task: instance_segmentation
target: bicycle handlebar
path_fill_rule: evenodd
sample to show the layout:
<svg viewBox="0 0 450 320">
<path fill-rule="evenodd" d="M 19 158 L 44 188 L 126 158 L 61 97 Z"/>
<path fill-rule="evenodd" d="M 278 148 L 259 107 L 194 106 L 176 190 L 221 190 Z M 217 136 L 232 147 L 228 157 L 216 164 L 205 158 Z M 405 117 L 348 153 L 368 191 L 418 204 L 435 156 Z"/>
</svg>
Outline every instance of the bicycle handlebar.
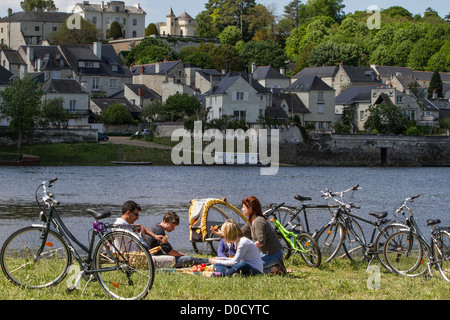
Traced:
<svg viewBox="0 0 450 320">
<path fill-rule="evenodd" d="M 360 209 L 360 206 L 357 206 L 350 202 L 349 204 L 344 203 L 344 202 L 337 199 L 335 197 L 339 195 L 341 198 L 347 193 L 351 191 L 355 191 L 360 189 L 358 184 L 346 190 L 339 192 L 334 193 L 332 192 L 327 188 L 326 187 L 326 191 L 322 191 L 322 195 L 321 196 L 325 198 L 331 198 L 341 206 L 347 207 L 349 209 L 353 208 Z"/>
<path fill-rule="evenodd" d="M 284 202 L 280 204 L 277 204 L 279 205 L 273 203 L 269 204 L 269 208 L 273 209 L 267 214 L 267 218 L 268 217 L 275 214 L 274 213 L 274 212 L 285 204 L 285 202 Z M 276 206 L 274 207 L 271 206 Z"/>
<path fill-rule="evenodd" d="M 43 202 L 49 205 L 53 204 L 54 205 L 58 205 L 61 203 L 52 197 L 54 197 L 54 195 L 48 192 L 47 189 L 53 186 L 51 185 L 59 179 L 56 177 L 47 181 L 43 181 L 41 184 L 41 185 L 43 188 L 43 192 L 44 196 L 42 198 Z"/>
</svg>

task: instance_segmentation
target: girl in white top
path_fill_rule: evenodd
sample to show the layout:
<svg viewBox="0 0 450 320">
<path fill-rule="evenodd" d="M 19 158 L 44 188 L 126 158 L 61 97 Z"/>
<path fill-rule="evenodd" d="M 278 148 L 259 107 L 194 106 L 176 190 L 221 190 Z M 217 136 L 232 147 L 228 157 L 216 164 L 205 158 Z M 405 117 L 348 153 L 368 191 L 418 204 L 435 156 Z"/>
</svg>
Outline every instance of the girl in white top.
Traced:
<svg viewBox="0 0 450 320">
<path fill-rule="evenodd" d="M 238 273 L 245 275 L 255 275 L 263 272 L 263 263 L 258 249 L 253 242 L 244 236 L 240 228 L 236 222 L 230 219 L 223 224 L 221 228 L 221 232 L 228 243 L 234 242 L 236 245 L 236 253 L 233 258 L 219 257 L 209 258 L 210 263 L 214 265 L 213 268 L 215 272 L 214 276 L 226 276 Z"/>
</svg>

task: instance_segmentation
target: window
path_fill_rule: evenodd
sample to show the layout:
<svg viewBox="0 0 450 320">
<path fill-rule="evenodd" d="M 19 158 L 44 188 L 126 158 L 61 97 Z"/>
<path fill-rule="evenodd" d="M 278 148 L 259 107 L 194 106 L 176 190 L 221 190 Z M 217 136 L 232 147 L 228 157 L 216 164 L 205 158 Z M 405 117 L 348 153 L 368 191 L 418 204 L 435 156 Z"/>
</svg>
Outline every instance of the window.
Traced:
<svg viewBox="0 0 450 320">
<path fill-rule="evenodd" d="M 93 77 L 92 80 L 92 89 L 95 90 L 99 90 L 100 88 L 100 78 L 96 77 Z"/>
<path fill-rule="evenodd" d="M 411 121 L 416 120 L 415 115 L 415 110 L 406 110 L 406 114 L 409 120 Z"/>
<path fill-rule="evenodd" d="M 110 22 L 110 17 L 106 17 L 106 24 L 109 24 Z"/>
<path fill-rule="evenodd" d="M 360 113 L 360 121 L 364 121 L 364 115 L 365 111 L 363 110 L 361 110 Z"/>
<path fill-rule="evenodd" d="M 126 25 L 126 18 L 123 18 L 123 25 Z"/>
<path fill-rule="evenodd" d="M 70 112 L 75 112 L 76 110 L 76 100 L 70 100 L 70 104 L 69 109 Z"/>
<path fill-rule="evenodd" d="M 233 95 L 233 100 L 238 101 L 242 101 L 246 100 L 246 95 L 248 98 L 248 94 L 247 94 L 243 92 L 234 92 Z"/>
<path fill-rule="evenodd" d="M 120 7 L 118 6 L 116 6 L 115 9 L 116 12 L 119 12 L 120 11 Z"/>
<path fill-rule="evenodd" d="M 111 68 L 112 66 L 112 71 L 118 71 L 118 65 L 112 65 Z"/>
<path fill-rule="evenodd" d="M 318 92 L 318 99 L 319 101 L 323 101 L 324 99 L 324 93 L 322 92 Z"/>
<path fill-rule="evenodd" d="M 115 21 L 119 23 L 120 23 L 120 18 L 119 17 L 115 17 Z"/>
<path fill-rule="evenodd" d="M 132 21 L 132 25 L 135 26 L 137 25 L 137 19 L 133 19 Z"/>
<path fill-rule="evenodd" d="M 116 88 L 117 86 L 117 79 L 110 79 L 110 88 Z"/>
<path fill-rule="evenodd" d="M 242 121 L 245 122 L 246 120 L 246 111 L 244 111 L 236 110 L 235 112 L 234 110 L 233 117 L 234 115 L 234 120 Z"/>
<path fill-rule="evenodd" d="M 52 31 L 56 32 L 57 31 L 57 27 L 52 27 Z"/>
<path fill-rule="evenodd" d="M 396 96 L 396 103 L 402 103 L 403 101 L 403 96 L 398 96 L 400 95 Z"/>
<path fill-rule="evenodd" d="M 319 114 L 324 114 L 324 104 L 318 104 L 317 107 L 318 107 L 317 112 Z"/>
<path fill-rule="evenodd" d="M 133 38 L 137 37 L 137 35 L 136 31 L 134 31 L 133 30 L 132 35 Z"/>
<path fill-rule="evenodd" d="M 39 31 L 40 29 L 40 27 L 39 26 L 35 26 L 35 31 Z"/>
<path fill-rule="evenodd" d="M 92 19 L 92 21 L 95 25 L 97 22 L 97 17 L 94 16 Z"/>
</svg>

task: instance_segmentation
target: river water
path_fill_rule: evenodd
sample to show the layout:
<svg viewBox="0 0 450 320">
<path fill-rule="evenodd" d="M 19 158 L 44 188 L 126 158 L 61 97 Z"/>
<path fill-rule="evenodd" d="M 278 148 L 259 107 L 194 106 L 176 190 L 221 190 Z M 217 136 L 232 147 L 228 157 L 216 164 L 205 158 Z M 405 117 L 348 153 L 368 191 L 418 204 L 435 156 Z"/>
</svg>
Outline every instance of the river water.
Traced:
<svg viewBox="0 0 450 320">
<path fill-rule="evenodd" d="M 0 246 L 15 229 L 39 222 L 38 215 L 39 211 L 33 194 L 42 181 L 58 177 L 57 181 L 50 190 L 61 203 L 59 210 L 63 220 L 81 242 L 87 244 L 88 230 L 92 228 L 92 218 L 84 211 L 89 208 L 113 210 L 113 217 L 107 221 L 112 222 L 121 214 L 120 209 L 123 202 L 133 200 L 141 205 L 142 210 L 138 223 L 149 225 L 160 222 L 164 213 L 168 210 L 176 211 L 180 215 L 181 223 L 170 235 L 169 241 L 177 250 L 188 253 L 193 251 L 189 241 L 188 220 L 189 201 L 196 198 L 226 197 L 229 203 L 241 208 L 241 199 L 254 195 L 259 198 L 263 206 L 273 202 L 285 202 L 290 205 L 296 205 L 295 194 L 311 197 L 313 203 L 326 204 L 325 200 L 321 198 L 321 191 L 328 187 L 332 191 L 341 191 L 358 184 L 363 188 L 353 194 L 352 201 L 362 207 L 356 212 L 364 217 L 369 217 L 368 211 L 388 211 L 392 219 L 395 208 L 406 198 L 417 194 L 421 195 L 409 206 L 414 210 L 416 219 L 425 235 L 429 234 L 425 219 L 440 218 L 443 225 L 450 226 L 449 182 L 450 178 L 450 167 L 387 168 L 335 167 L 281 167 L 275 176 L 261 176 L 259 167 L 230 166 L 199 167 L 189 166 L 116 166 L 94 167 L 39 167 L 0 167 Z M 310 228 L 314 230 L 322 226 L 331 217 L 327 211 L 309 215 Z M 362 225 L 368 236 L 371 230 L 368 226 Z"/>
</svg>

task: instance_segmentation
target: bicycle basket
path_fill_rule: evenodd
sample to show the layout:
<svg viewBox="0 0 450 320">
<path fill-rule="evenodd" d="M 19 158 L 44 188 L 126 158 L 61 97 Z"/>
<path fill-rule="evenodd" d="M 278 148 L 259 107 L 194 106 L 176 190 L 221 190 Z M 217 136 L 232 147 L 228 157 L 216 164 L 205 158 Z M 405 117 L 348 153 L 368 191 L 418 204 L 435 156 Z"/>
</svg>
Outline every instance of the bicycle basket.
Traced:
<svg viewBox="0 0 450 320">
<path fill-rule="evenodd" d="M 189 210 L 189 219 L 190 241 L 193 242 L 203 242 L 209 233 L 211 226 L 215 227 L 215 226 L 219 227 L 228 219 L 234 219 L 241 227 L 245 224 L 247 220 L 245 217 L 237 208 L 230 204 L 224 199 L 207 198 L 205 199 L 194 199 L 190 201 L 191 204 Z"/>
</svg>

